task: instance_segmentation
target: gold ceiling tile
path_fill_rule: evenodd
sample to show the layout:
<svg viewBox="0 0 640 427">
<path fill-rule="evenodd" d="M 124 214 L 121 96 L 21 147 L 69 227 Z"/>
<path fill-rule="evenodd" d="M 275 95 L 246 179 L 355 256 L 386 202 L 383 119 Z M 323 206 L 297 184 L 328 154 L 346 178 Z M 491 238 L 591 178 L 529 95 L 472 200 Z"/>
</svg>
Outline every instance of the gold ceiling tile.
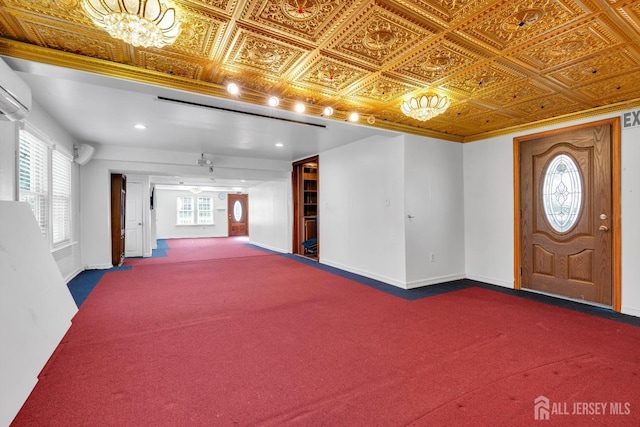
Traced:
<svg viewBox="0 0 640 427">
<path fill-rule="evenodd" d="M 576 102 L 561 95 L 552 95 L 533 99 L 511 106 L 510 109 L 520 115 L 534 118 L 537 120 L 555 115 L 557 111 L 569 108 L 578 108 L 580 107 Z"/>
<path fill-rule="evenodd" d="M 616 3 L 616 9 L 620 16 L 627 22 L 640 34 L 640 2 L 634 0 L 618 5 Z"/>
<path fill-rule="evenodd" d="M 407 16 L 403 16 L 398 12 L 384 9 L 376 5 L 372 9 L 366 11 L 360 18 L 352 23 L 346 34 L 342 35 L 338 41 L 332 43 L 330 50 L 350 57 L 354 57 L 373 65 L 380 66 L 393 59 L 409 47 L 413 48 L 417 45 L 426 42 L 435 32 L 411 21 Z"/>
<path fill-rule="evenodd" d="M 640 81 L 640 70 L 634 72 L 616 76 L 606 80 L 594 83 L 580 89 L 579 91 L 592 99 L 596 105 L 603 105 L 636 99 L 640 99 L 640 84 L 637 83 Z"/>
<path fill-rule="evenodd" d="M 412 11 L 412 12 L 438 20 L 446 24 L 456 21 L 460 21 L 468 19 L 472 13 L 482 7 L 487 7 L 488 0 L 441 0 L 436 2 L 425 0 L 399 0 L 395 2 Z"/>
<path fill-rule="evenodd" d="M 485 43 L 500 51 L 511 49 L 545 33 L 559 28 L 571 21 L 585 15 L 586 11 L 575 2 L 568 0 L 532 0 L 526 1 L 513 0 L 503 3 L 499 8 L 491 11 L 469 25 L 462 28 L 460 32 Z"/>
<path fill-rule="evenodd" d="M 501 107 L 505 107 L 531 99 L 551 94 L 552 90 L 541 87 L 530 80 L 523 80 L 512 84 L 505 88 L 490 93 L 486 93 L 483 98 L 488 100 L 492 103 Z"/>
<path fill-rule="evenodd" d="M 138 63 L 143 67 L 147 69 L 186 78 L 195 79 L 200 79 L 201 77 L 203 66 L 187 59 L 182 59 L 172 56 L 149 51 L 138 51 Z"/>
<path fill-rule="evenodd" d="M 382 76 L 351 93 L 350 96 L 358 97 L 381 102 L 388 102 L 388 101 L 405 95 L 420 88 L 418 86 L 412 85 L 390 78 Z"/>
<path fill-rule="evenodd" d="M 309 0 L 305 1 L 285 0 L 264 0 L 250 15 L 248 20 L 272 28 L 276 28 L 284 33 L 315 42 L 322 38 L 326 38 L 329 34 L 329 29 L 349 7 L 354 2 L 346 0 Z"/>
<path fill-rule="evenodd" d="M 602 25 L 596 21 L 585 24 L 532 46 L 515 55 L 516 58 L 538 69 L 543 70 L 561 65 L 608 48 L 612 48 L 620 42 Z"/>
<path fill-rule="evenodd" d="M 225 20 L 221 19 L 217 15 L 186 7 L 180 7 L 178 11 L 180 15 L 181 28 L 180 33 L 174 44 L 166 47 L 164 49 L 185 53 L 203 58 L 207 58 L 211 56 L 215 48 L 220 42 L 221 37 L 227 25 Z"/>
<path fill-rule="evenodd" d="M 513 71 L 500 66 L 496 63 L 492 63 L 450 79 L 440 86 L 453 92 L 468 96 L 489 89 L 495 89 L 499 87 L 522 79 L 524 76 Z"/>
<path fill-rule="evenodd" d="M 281 76 L 289 71 L 299 60 L 306 53 L 304 49 L 296 47 L 280 42 L 275 39 L 241 30 L 238 35 L 225 61 L 225 66 L 245 67 L 249 67 L 275 75 Z"/>
<path fill-rule="evenodd" d="M 431 84 L 445 76 L 450 75 L 474 64 L 483 59 L 479 54 L 473 53 L 458 44 L 448 40 L 442 40 L 435 45 L 422 52 L 414 58 L 394 70 L 398 75 L 407 76 L 423 83 Z"/>
<path fill-rule="evenodd" d="M 238 2 L 238 0 L 191 0 L 195 4 L 201 4 L 218 11 L 223 13 L 227 15 L 231 15 L 234 9 Z"/>
<path fill-rule="evenodd" d="M 125 55 L 119 42 L 109 37 L 97 37 L 93 31 L 89 31 L 81 32 L 80 30 L 72 28 L 59 28 L 52 26 L 50 21 L 37 19 L 30 16 L 24 16 L 17 14 L 16 16 L 25 32 L 26 37 L 35 44 L 53 49 L 116 62 L 124 62 Z"/>
<path fill-rule="evenodd" d="M 640 67 L 638 59 L 633 57 L 627 49 L 620 50 L 608 51 L 604 53 L 590 58 L 577 64 L 572 65 L 552 73 L 549 76 L 554 78 L 560 82 L 571 88 L 589 83 L 622 73 L 631 71 Z"/>
<path fill-rule="evenodd" d="M 11 9 L 18 8 L 24 11 L 28 11 L 34 14 L 59 19 L 65 21 L 69 21 L 85 23 L 89 21 L 85 13 L 80 4 L 81 0 L 8 0 L 5 2 Z"/>
<path fill-rule="evenodd" d="M 320 57 L 298 77 L 294 80 L 298 83 L 316 85 L 335 92 L 345 89 L 348 85 L 365 76 L 366 72 L 364 70 L 337 60 L 326 57 Z"/>
</svg>

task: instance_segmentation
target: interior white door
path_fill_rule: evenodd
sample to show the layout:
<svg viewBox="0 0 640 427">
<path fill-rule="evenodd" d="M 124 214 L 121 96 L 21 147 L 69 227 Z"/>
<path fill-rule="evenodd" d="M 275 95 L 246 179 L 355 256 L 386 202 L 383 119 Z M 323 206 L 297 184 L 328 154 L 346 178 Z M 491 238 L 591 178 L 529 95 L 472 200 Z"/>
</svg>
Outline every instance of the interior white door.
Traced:
<svg viewBox="0 0 640 427">
<path fill-rule="evenodd" d="M 125 243 L 125 257 L 143 257 L 143 192 L 142 183 L 138 182 L 127 182 L 126 205 Z"/>
</svg>

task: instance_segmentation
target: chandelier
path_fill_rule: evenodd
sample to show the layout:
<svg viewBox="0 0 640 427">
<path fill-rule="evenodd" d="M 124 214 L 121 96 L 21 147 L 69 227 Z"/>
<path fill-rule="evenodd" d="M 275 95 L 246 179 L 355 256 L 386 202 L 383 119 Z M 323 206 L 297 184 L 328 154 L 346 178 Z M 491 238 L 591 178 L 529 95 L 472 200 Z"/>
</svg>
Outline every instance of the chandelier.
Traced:
<svg viewBox="0 0 640 427">
<path fill-rule="evenodd" d="M 177 18 L 175 9 L 158 0 L 83 0 L 82 5 L 89 16 L 96 25 L 104 29 L 113 37 L 135 46 L 162 48 L 175 42 L 180 30 L 180 24 Z"/>
<path fill-rule="evenodd" d="M 450 100 L 445 96 L 435 94 L 429 95 L 424 94 L 418 98 L 412 97 L 407 101 L 403 101 L 401 105 L 401 111 L 406 115 L 420 121 L 426 121 L 440 114 L 444 113 L 450 104 Z"/>
</svg>

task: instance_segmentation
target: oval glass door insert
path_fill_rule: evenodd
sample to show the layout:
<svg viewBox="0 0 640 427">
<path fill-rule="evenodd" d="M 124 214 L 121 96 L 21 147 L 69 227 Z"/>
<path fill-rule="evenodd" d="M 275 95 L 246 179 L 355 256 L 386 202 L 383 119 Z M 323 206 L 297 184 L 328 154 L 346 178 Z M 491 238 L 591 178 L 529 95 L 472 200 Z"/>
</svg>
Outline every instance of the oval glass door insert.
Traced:
<svg viewBox="0 0 640 427">
<path fill-rule="evenodd" d="M 576 223 L 579 217 L 582 203 L 582 179 L 580 171 L 574 160 L 566 154 L 559 154 L 552 159 L 544 173 L 544 177 L 542 193 L 544 212 L 548 221 L 552 228 L 558 232 L 565 232 L 572 228 Z"/>
<path fill-rule="evenodd" d="M 240 222 L 241 221 L 243 212 L 242 211 L 242 205 L 239 200 L 236 200 L 234 204 L 233 210 L 234 214 L 234 218 L 236 222 Z"/>
</svg>

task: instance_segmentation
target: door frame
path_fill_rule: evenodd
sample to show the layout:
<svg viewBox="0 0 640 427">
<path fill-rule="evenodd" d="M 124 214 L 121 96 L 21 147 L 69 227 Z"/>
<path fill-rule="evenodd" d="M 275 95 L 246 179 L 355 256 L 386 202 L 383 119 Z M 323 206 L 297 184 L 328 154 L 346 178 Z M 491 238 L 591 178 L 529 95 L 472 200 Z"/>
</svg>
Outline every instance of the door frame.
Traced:
<svg viewBox="0 0 640 427">
<path fill-rule="evenodd" d="M 514 191 L 514 289 L 521 290 L 521 221 L 520 184 L 521 160 L 520 145 L 524 142 L 534 139 L 572 132 L 576 130 L 604 125 L 611 125 L 611 174 L 612 196 L 612 249 L 611 253 L 612 259 L 612 309 L 617 312 L 621 312 L 621 172 L 621 130 L 619 117 L 615 117 L 597 121 L 517 137 L 513 138 L 513 157 L 514 173 L 513 177 Z"/>
<path fill-rule="evenodd" d="M 302 174 L 301 170 L 304 164 L 312 162 L 317 164 L 318 177 L 317 200 L 319 203 L 320 193 L 319 183 L 320 169 L 319 155 L 315 155 L 304 159 L 293 162 L 292 167 L 292 190 L 293 212 L 292 225 L 293 229 L 292 236 L 292 254 L 304 255 L 304 252 L 300 249 L 303 233 L 302 229 L 304 225 L 303 222 L 303 214 L 301 205 L 302 201 Z M 320 214 L 318 210 L 316 217 L 317 230 L 316 231 L 318 238 L 317 259 L 319 259 L 320 250 L 319 225 L 318 221 Z"/>
<path fill-rule="evenodd" d="M 246 224 L 246 234 L 238 236 L 249 236 L 249 211 L 248 207 L 249 203 L 249 199 L 248 194 L 244 193 L 228 193 L 226 198 L 227 200 L 227 225 L 228 229 L 227 234 L 229 236 L 236 236 L 231 234 L 233 209 L 233 204 L 231 200 L 235 198 L 235 200 L 244 199 L 243 214 Z"/>
</svg>

